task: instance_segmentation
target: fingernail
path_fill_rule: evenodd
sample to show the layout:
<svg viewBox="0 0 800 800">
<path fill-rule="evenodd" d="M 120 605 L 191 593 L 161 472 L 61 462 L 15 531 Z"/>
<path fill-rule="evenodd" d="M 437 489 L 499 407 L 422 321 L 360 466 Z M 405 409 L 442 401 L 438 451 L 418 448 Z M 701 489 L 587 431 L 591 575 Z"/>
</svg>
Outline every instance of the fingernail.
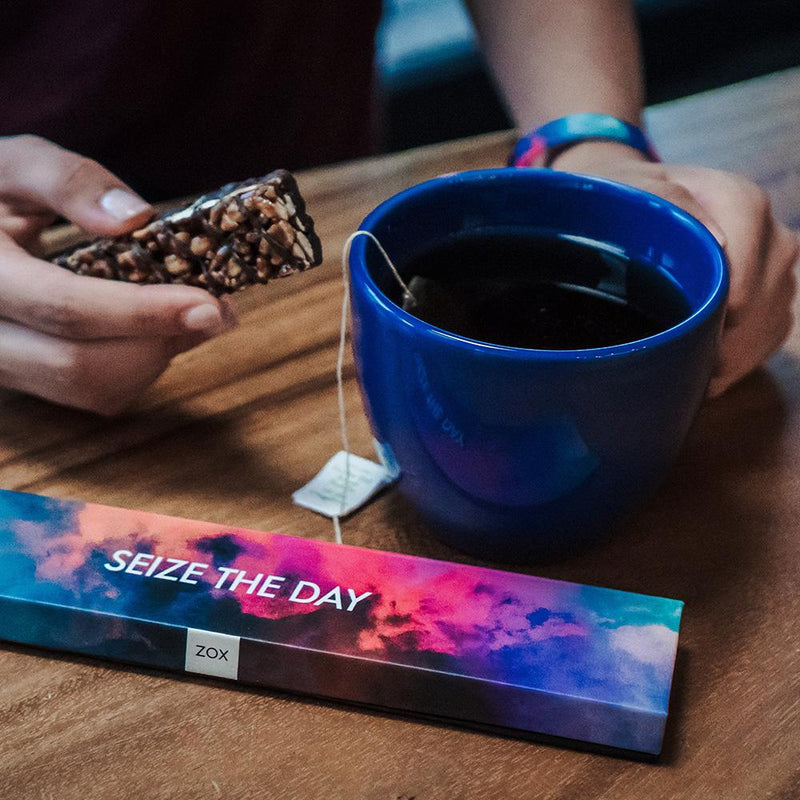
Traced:
<svg viewBox="0 0 800 800">
<path fill-rule="evenodd" d="M 123 221 L 140 214 L 151 207 L 149 204 L 135 194 L 122 188 L 115 187 L 107 191 L 101 198 L 99 203 L 102 209 L 119 221 Z"/>
<path fill-rule="evenodd" d="M 223 331 L 225 324 L 218 307 L 212 304 L 204 304 L 190 308 L 183 313 L 183 323 L 185 328 L 190 331 L 202 331 L 213 332 L 214 330 Z"/>
</svg>

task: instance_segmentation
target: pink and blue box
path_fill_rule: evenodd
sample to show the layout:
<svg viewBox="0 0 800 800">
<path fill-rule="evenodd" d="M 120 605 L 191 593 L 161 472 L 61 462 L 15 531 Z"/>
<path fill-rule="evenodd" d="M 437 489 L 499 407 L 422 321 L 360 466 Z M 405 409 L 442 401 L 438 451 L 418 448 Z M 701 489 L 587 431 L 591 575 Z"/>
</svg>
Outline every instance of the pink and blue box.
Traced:
<svg viewBox="0 0 800 800">
<path fill-rule="evenodd" d="M 538 734 L 651 754 L 661 751 L 683 604 L 678 601 L 427 559 L 28 494 L 0 491 L 0 639 L 165 669 L 190 672 L 523 735 Z"/>
</svg>

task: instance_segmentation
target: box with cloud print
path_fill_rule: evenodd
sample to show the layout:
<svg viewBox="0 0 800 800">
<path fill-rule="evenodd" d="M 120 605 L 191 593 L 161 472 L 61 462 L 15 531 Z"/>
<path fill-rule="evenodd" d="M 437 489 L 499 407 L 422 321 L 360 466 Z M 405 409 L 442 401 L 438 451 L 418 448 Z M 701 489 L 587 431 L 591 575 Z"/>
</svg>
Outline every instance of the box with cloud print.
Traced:
<svg viewBox="0 0 800 800">
<path fill-rule="evenodd" d="M 476 567 L 91 504 L 0 490 L 0 639 L 167 669 L 192 672 L 525 735 L 544 735 L 652 754 L 660 751 L 668 707 L 682 602 Z"/>
</svg>

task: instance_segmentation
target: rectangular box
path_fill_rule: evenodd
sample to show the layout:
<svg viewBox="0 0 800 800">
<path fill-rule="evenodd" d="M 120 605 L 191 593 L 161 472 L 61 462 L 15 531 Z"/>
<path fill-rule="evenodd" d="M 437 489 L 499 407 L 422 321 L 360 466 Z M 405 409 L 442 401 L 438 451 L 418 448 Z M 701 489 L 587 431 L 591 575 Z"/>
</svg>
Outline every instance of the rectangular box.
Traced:
<svg viewBox="0 0 800 800">
<path fill-rule="evenodd" d="M 28 494 L 0 490 L 0 639 L 180 671 L 186 671 L 513 732 L 542 734 L 653 754 L 660 752 L 678 639 L 682 602 L 470 566 Z"/>
</svg>

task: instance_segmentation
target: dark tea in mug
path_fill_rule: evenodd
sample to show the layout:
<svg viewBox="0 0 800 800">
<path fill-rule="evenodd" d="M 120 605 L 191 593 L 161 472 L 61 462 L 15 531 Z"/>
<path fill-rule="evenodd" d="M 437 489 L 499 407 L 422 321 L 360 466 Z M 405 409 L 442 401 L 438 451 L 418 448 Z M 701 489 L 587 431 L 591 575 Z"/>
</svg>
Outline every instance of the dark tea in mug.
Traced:
<svg viewBox="0 0 800 800">
<path fill-rule="evenodd" d="M 599 243 L 525 233 L 491 232 L 458 237 L 437 245 L 406 265 L 403 271 L 415 300 L 405 302 L 405 309 L 429 324 L 471 339 L 512 347 L 552 350 L 573 350 L 606 347 L 647 338 L 677 325 L 692 313 L 686 296 L 667 273 L 651 265 L 630 258 Z"/>
</svg>

